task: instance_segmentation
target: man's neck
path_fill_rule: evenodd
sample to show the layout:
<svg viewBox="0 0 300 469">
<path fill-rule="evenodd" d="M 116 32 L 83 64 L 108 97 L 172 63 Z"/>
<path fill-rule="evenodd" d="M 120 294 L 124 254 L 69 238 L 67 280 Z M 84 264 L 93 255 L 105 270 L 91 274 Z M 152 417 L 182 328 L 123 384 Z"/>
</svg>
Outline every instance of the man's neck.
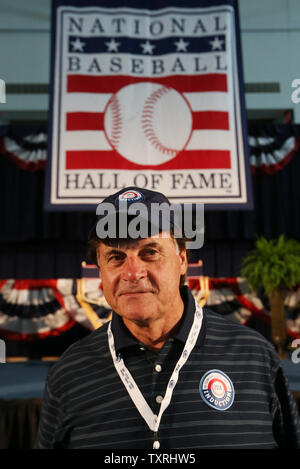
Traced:
<svg viewBox="0 0 300 469">
<path fill-rule="evenodd" d="M 179 307 L 173 310 L 171 315 L 166 315 L 154 321 L 149 320 L 144 322 L 131 321 L 123 317 L 123 322 L 132 334 L 135 337 L 142 343 L 157 352 L 161 349 L 166 341 L 175 334 L 177 330 L 184 311 L 184 305 L 182 301 Z"/>
</svg>

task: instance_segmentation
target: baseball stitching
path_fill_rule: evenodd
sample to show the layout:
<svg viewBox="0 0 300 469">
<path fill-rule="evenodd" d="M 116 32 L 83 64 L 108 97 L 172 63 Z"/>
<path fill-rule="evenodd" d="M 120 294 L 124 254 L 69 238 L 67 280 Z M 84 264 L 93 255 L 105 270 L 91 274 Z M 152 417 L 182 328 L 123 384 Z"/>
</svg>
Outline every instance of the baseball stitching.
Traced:
<svg viewBox="0 0 300 469">
<path fill-rule="evenodd" d="M 112 120 L 112 125 L 110 141 L 114 148 L 117 148 L 119 144 L 122 131 L 122 118 L 121 114 L 120 103 L 118 98 L 115 94 L 111 99 L 110 108 L 111 106 Z"/>
<path fill-rule="evenodd" d="M 162 96 L 170 92 L 171 88 L 162 87 L 152 93 L 147 99 L 143 108 L 142 113 L 141 121 L 143 130 L 147 140 L 159 151 L 164 154 L 167 154 L 175 157 L 179 150 L 172 149 L 167 147 L 161 143 L 157 136 L 153 127 L 153 115 L 156 103 L 160 100 Z"/>
</svg>

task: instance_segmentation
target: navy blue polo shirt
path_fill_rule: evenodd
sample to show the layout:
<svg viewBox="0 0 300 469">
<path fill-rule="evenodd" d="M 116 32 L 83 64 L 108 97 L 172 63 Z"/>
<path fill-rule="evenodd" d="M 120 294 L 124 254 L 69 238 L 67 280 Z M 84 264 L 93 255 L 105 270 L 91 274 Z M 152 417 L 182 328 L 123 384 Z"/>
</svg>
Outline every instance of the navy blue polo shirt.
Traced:
<svg viewBox="0 0 300 469">
<path fill-rule="evenodd" d="M 162 449 L 243 448 L 300 448 L 299 418 L 295 404 L 273 346 L 259 334 L 244 326 L 228 320 L 204 307 L 202 326 L 195 346 L 182 369 L 170 403 L 163 414 L 157 436 Z M 55 448 L 152 449 L 154 436 L 134 404 L 115 369 L 108 345 L 106 324 L 70 347 L 52 368 L 48 376 L 36 448 Z M 195 306 L 194 299 L 188 287 L 182 287 L 181 294 L 184 304 L 184 313 L 176 331 L 157 354 L 134 338 L 118 315 L 113 315 L 112 326 L 117 354 L 121 355 L 127 367 L 154 413 L 158 414 L 167 384 L 184 346 L 194 318 Z"/>
</svg>

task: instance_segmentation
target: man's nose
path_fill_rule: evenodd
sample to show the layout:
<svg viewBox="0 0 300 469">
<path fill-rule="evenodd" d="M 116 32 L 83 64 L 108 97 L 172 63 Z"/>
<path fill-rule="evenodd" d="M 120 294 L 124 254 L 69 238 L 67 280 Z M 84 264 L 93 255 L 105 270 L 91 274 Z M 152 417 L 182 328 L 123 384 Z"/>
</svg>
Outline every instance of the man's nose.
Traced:
<svg viewBox="0 0 300 469">
<path fill-rule="evenodd" d="M 132 281 L 136 281 L 141 279 L 145 277 L 146 275 L 146 269 L 144 264 L 142 260 L 137 257 L 131 256 L 129 258 L 128 256 L 125 262 L 124 261 L 121 277 L 123 280 Z"/>
</svg>

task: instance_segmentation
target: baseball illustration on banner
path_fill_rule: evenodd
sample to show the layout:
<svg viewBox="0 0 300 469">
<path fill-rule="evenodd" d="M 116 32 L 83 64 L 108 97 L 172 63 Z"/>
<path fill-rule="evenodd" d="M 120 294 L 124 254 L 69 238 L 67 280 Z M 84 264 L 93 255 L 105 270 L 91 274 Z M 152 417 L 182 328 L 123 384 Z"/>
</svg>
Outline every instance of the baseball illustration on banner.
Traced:
<svg viewBox="0 0 300 469">
<path fill-rule="evenodd" d="M 208 209 L 252 208 L 249 156 L 239 34 L 238 14 L 231 0 L 218 0 L 187 2 L 175 2 L 174 7 L 133 0 L 129 6 L 112 7 L 108 0 L 93 2 L 53 0 L 55 6 L 52 21 L 51 77 L 52 83 L 48 157 L 45 198 L 45 210 L 92 210 L 111 190 L 134 186 L 158 190 L 167 195 L 171 203 L 205 203 Z"/>
<path fill-rule="evenodd" d="M 157 83 L 147 82 L 126 85 L 114 94 L 107 104 L 104 115 L 104 126 L 106 138 L 115 150 L 124 157 L 133 163 L 159 165 L 172 159 L 186 147 L 192 132 L 192 113 L 189 105 L 184 96 L 174 89 Z"/>
</svg>

